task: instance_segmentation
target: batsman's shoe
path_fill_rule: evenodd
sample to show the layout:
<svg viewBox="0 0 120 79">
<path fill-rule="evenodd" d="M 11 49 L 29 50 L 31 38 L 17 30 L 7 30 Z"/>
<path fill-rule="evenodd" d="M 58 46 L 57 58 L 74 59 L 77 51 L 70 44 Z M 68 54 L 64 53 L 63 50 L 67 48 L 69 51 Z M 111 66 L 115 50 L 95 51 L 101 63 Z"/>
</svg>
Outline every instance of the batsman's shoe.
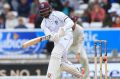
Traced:
<svg viewBox="0 0 120 79">
<path fill-rule="evenodd" d="M 77 70 L 81 73 L 82 77 L 79 79 L 82 79 L 83 76 L 84 78 L 85 70 L 84 68 L 78 68 L 77 66 Z"/>
</svg>

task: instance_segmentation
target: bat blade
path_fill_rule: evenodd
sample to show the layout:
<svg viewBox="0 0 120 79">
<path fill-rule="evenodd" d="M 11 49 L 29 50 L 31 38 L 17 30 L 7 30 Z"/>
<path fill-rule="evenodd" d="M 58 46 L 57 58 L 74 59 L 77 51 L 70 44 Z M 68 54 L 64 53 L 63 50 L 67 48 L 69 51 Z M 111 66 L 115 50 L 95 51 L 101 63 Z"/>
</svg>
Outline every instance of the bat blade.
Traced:
<svg viewBox="0 0 120 79">
<path fill-rule="evenodd" d="M 49 36 L 44 36 L 35 38 L 28 41 L 24 43 L 23 43 L 22 47 L 25 48 L 29 47 L 30 46 L 38 43 L 45 40 L 49 40 L 51 37 L 51 35 L 47 35 Z"/>
<path fill-rule="evenodd" d="M 37 42 L 41 42 L 42 38 L 41 37 L 37 37 L 37 38 L 32 39 L 24 43 L 23 43 L 22 47 L 25 48 L 29 47 L 29 46 L 39 43 Z"/>
</svg>

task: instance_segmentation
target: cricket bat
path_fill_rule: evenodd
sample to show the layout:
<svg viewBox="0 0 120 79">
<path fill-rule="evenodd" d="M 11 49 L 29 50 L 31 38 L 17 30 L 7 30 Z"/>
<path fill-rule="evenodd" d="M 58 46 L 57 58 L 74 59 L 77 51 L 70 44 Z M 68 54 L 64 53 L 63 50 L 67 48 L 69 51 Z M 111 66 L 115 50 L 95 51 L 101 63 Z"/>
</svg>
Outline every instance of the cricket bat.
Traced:
<svg viewBox="0 0 120 79">
<path fill-rule="evenodd" d="M 28 41 L 24 43 L 23 43 L 22 47 L 25 48 L 29 47 L 30 46 L 38 43 L 45 40 L 49 40 L 51 37 L 51 35 L 47 35 L 49 36 L 44 36 L 35 38 Z"/>
</svg>

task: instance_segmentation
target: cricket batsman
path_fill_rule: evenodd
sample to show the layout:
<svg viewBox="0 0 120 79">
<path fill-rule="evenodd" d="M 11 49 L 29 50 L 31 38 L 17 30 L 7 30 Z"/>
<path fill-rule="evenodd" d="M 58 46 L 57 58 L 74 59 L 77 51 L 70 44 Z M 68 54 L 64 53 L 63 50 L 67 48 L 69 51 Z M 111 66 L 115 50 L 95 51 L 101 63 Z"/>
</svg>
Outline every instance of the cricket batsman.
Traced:
<svg viewBox="0 0 120 79">
<path fill-rule="evenodd" d="M 50 59 L 48 68 L 47 73 L 47 79 L 56 79 L 57 77 L 57 73 L 58 75 L 57 71 L 59 71 L 60 67 L 63 67 L 64 70 L 65 64 L 61 62 L 65 62 L 65 60 L 63 56 L 63 55 L 67 54 L 66 51 L 67 53 L 69 48 L 73 42 L 73 32 L 72 27 L 74 24 L 74 23 L 68 16 L 61 12 L 57 11 L 53 11 L 49 3 L 47 2 L 43 2 L 39 4 L 39 11 L 40 15 L 44 18 L 41 24 L 41 30 L 42 28 L 46 36 L 47 35 L 51 35 L 51 39 L 49 40 L 52 40 L 54 43 L 55 44 L 53 50 L 52 50 Z M 78 78 L 80 79 L 83 75 L 80 72 L 73 68 L 74 72 L 70 72 L 73 74 Z"/>
<path fill-rule="evenodd" d="M 81 63 L 83 68 L 84 68 L 85 72 L 84 71 L 84 75 L 82 79 L 90 79 L 89 74 L 89 65 L 87 56 L 84 46 L 84 37 L 83 28 L 79 25 L 77 23 L 77 19 L 79 19 L 75 16 L 73 16 L 69 17 L 73 20 L 74 24 L 72 28 L 73 32 L 73 42 L 70 48 L 69 47 L 69 52 L 73 52 L 77 55 L 76 56 L 77 61 Z"/>
</svg>

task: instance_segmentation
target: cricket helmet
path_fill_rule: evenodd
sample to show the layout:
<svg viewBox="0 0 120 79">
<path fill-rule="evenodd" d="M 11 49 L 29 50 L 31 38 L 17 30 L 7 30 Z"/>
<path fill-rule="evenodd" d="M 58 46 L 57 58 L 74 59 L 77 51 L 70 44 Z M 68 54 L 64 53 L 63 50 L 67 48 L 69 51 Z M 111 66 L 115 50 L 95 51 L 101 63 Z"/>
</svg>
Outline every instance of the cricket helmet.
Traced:
<svg viewBox="0 0 120 79">
<path fill-rule="evenodd" d="M 51 5 L 47 2 L 43 2 L 39 4 L 39 12 L 42 17 L 48 17 L 52 11 L 52 9 Z"/>
</svg>

